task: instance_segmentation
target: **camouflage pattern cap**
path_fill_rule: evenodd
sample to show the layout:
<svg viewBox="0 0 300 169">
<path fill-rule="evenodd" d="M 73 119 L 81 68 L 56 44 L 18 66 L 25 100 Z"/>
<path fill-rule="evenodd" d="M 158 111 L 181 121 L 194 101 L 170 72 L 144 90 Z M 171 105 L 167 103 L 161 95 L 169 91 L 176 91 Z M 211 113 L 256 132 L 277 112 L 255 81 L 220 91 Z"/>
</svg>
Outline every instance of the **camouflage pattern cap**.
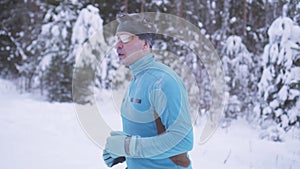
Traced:
<svg viewBox="0 0 300 169">
<path fill-rule="evenodd" d="M 117 19 L 119 24 L 116 32 L 126 32 L 131 33 L 136 35 L 141 34 L 150 33 L 154 33 L 156 32 L 154 27 L 152 23 L 143 16 L 143 14 L 121 14 L 117 16 Z"/>
</svg>

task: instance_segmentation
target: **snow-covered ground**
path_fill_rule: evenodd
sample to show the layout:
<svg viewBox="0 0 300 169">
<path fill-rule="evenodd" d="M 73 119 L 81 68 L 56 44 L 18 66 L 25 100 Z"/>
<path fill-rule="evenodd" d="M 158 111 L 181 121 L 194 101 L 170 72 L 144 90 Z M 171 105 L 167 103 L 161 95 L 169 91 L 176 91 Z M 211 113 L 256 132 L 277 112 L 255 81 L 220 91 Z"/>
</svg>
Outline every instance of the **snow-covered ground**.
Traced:
<svg viewBox="0 0 300 169">
<path fill-rule="evenodd" d="M 102 150 L 92 143 L 82 130 L 76 116 L 76 112 L 72 103 L 52 103 L 41 101 L 29 94 L 18 94 L 13 84 L 7 81 L 0 79 L 0 168 L 4 169 L 102 169 L 107 168 L 102 159 Z M 233 123 L 232 126 L 226 129 L 218 129 L 213 137 L 205 145 L 199 145 L 198 140 L 201 128 L 195 128 L 195 145 L 193 150 L 190 155 L 192 160 L 194 169 L 300 169 L 300 148 L 299 131 L 290 132 L 285 138 L 284 142 L 274 142 L 258 139 L 259 131 L 251 127 L 245 122 L 241 120 Z M 124 169 L 126 165 L 122 164 L 115 167 L 115 169 Z M 114 120 L 109 122 L 119 123 L 114 114 Z M 111 119 L 108 113 L 105 119 Z M 110 124 L 113 126 L 121 126 L 118 124 Z"/>
</svg>

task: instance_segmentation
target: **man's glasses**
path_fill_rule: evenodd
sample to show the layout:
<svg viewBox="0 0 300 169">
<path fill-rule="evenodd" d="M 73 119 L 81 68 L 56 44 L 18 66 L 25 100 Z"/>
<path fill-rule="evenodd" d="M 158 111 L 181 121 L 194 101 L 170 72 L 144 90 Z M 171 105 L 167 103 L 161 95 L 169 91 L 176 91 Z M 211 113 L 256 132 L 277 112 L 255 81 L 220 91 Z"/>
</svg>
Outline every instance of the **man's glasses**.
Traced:
<svg viewBox="0 0 300 169">
<path fill-rule="evenodd" d="M 120 34 L 122 35 L 117 35 L 117 40 L 120 41 L 125 44 L 130 42 L 134 37 L 134 35 L 124 34 Z"/>
</svg>

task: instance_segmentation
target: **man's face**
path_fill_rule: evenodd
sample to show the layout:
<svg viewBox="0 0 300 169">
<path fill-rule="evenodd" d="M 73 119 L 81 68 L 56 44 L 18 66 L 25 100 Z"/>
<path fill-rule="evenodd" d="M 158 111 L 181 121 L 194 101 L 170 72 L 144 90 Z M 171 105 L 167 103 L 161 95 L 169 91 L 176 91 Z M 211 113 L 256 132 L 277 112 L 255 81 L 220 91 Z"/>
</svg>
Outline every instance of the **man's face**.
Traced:
<svg viewBox="0 0 300 169">
<path fill-rule="evenodd" d="M 138 38 L 138 36 L 125 32 L 119 32 L 117 33 L 118 41 L 116 45 L 118 56 L 120 60 L 121 64 L 123 64 L 126 66 L 128 66 L 132 64 L 138 60 L 140 58 L 144 56 L 146 47 L 147 45 L 145 41 Z"/>
</svg>

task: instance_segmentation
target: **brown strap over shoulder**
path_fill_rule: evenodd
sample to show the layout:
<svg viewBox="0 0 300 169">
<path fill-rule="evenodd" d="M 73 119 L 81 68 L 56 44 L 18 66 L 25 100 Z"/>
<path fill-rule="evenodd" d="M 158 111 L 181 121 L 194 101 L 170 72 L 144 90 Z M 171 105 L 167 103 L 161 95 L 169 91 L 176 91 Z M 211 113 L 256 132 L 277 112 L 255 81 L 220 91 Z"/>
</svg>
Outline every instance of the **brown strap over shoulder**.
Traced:
<svg viewBox="0 0 300 169">
<path fill-rule="evenodd" d="M 176 165 L 184 167 L 188 167 L 190 165 L 190 161 L 187 157 L 187 153 L 181 153 L 183 154 L 179 154 L 171 157 L 170 158 Z M 162 134 L 166 131 L 165 127 L 162 123 L 161 119 L 157 113 L 158 112 L 154 111 L 155 123 L 156 123 L 157 133 L 158 135 Z"/>
</svg>

